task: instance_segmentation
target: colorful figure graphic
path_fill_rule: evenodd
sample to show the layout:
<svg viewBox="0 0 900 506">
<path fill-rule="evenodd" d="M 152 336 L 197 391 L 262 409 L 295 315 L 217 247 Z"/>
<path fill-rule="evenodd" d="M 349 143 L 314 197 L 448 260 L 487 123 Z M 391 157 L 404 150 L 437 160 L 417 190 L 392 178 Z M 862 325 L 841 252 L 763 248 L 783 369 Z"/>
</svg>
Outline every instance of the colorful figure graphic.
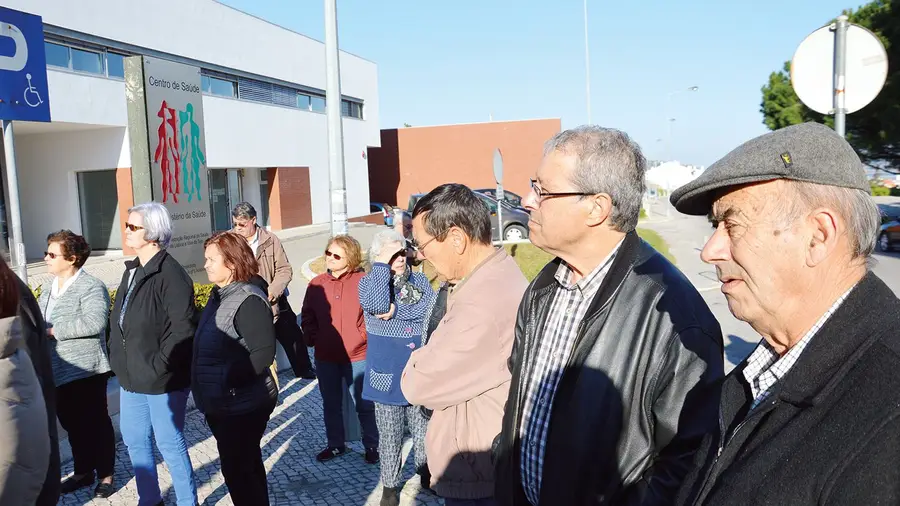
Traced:
<svg viewBox="0 0 900 506">
<path fill-rule="evenodd" d="M 179 176 L 181 160 L 181 153 L 178 143 L 178 133 L 174 108 L 169 108 L 167 103 L 164 99 L 157 115 L 161 120 L 158 130 L 158 145 L 154 155 L 154 163 L 159 165 L 162 174 L 161 182 L 163 197 L 161 202 L 166 203 L 170 193 L 174 202 L 178 202 L 178 195 L 181 191 Z"/>
<path fill-rule="evenodd" d="M 183 173 L 184 189 L 188 196 L 188 202 L 192 201 L 195 196 L 198 200 L 202 200 L 201 193 L 202 184 L 201 169 L 206 163 L 205 155 L 200 147 L 200 127 L 194 120 L 194 109 L 192 104 L 188 103 L 185 111 L 179 113 L 179 132 L 182 138 L 181 157 L 185 164 Z"/>
</svg>

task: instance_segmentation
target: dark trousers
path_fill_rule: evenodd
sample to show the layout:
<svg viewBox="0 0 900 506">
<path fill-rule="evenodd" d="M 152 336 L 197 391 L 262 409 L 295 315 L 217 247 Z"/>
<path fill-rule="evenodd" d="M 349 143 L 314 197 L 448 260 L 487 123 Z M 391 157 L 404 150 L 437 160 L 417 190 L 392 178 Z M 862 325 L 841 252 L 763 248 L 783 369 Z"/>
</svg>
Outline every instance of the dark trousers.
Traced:
<svg viewBox="0 0 900 506">
<path fill-rule="evenodd" d="M 266 475 L 260 445 L 266 426 L 275 404 L 272 402 L 255 411 L 240 415 L 206 416 L 207 423 L 216 439 L 221 465 L 221 469 L 233 503 L 237 506 L 269 506 Z"/>
<path fill-rule="evenodd" d="M 74 471 L 76 475 L 95 474 L 98 479 L 113 476 L 116 451 L 115 435 L 108 412 L 107 397 L 107 374 L 99 374 L 71 382 L 57 387 L 57 415 L 60 423 L 67 433 L 74 460 Z"/>
<path fill-rule="evenodd" d="M 301 328 L 297 323 L 297 316 L 284 296 L 279 302 L 280 313 L 275 325 L 276 338 L 284 350 L 291 365 L 294 374 L 297 378 L 312 372 L 312 365 L 304 342 Z"/>
<path fill-rule="evenodd" d="M 349 363 L 335 363 L 316 360 L 319 388 L 323 404 L 323 413 L 328 447 L 345 447 L 346 442 L 343 412 L 343 397 L 345 389 L 351 390 L 355 404 L 362 434 L 362 440 L 365 448 L 377 449 L 379 445 L 379 435 L 375 415 L 375 407 L 374 402 L 363 399 L 362 394 L 366 364 L 365 360 Z"/>
</svg>

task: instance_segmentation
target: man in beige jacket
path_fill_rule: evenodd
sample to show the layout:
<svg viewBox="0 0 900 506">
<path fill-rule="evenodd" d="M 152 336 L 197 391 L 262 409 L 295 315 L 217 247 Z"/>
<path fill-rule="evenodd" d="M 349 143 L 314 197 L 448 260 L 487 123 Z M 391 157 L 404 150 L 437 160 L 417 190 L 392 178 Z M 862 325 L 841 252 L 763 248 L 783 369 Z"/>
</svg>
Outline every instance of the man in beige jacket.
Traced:
<svg viewBox="0 0 900 506">
<path fill-rule="evenodd" d="M 302 336 L 302 331 L 297 322 L 297 316 L 289 304 L 287 287 L 292 279 L 293 271 L 283 246 L 278 237 L 258 225 L 256 209 L 248 202 L 241 202 L 231 211 L 235 232 L 247 239 L 259 266 L 259 275 L 267 284 L 268 297 L 275 317 L 276 337 L 283 349 L 297 378 L 316 379 Z"/>
<path fill-rule="evenodd" d="M 426 445 L 433 490 L 444 498 L 447 506 L 461 505 L 482 506 L 493 505 L 494 481 L 490 452 L 493 439 L 499 434 L 511 377 L 507 365 L 513 341 L 517 307 L 528 283 L 514 261 L 503 250 L 492 247 L 490 210 L 468 187 L 458 184 L 445 184 L 435 189 L 418 202 L 413 212 L 413 245 L 419 256 L 429 260 L 443 278 L 454 285 L 448 299 L 446 313 L 424 347 L 413 352 L 402 375 L 401 388 L 409 403 L 434 410 L 426 435 Z"/>
</svg>

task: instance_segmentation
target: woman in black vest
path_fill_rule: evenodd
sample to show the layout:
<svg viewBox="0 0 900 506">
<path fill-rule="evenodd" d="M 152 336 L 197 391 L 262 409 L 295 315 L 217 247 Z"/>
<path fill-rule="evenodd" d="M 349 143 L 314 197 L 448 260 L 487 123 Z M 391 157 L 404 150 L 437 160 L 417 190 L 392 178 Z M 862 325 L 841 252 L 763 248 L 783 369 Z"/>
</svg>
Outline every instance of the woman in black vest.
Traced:
<svg viewBox="0 0 900 506">
<path fill-rule="evenodd" d="M 194 341 L 192 389 L 198 409 L 203 412 L 217 442 L 223 475 L 234 505 L 269 505 L 266 476 L 260 445 L 268 420 L 276 405 L 278 390 L 269 368 L 275 356 L 275 333 L 272 313 L 265 293 L 249 281 L 257 274 L 257 263 L 246 240 L 231 231 L 213 235 L 205 243 L 205 267 L 210 281 L 216 285 L 208 303 L 201 315 Z"/>
</svg>

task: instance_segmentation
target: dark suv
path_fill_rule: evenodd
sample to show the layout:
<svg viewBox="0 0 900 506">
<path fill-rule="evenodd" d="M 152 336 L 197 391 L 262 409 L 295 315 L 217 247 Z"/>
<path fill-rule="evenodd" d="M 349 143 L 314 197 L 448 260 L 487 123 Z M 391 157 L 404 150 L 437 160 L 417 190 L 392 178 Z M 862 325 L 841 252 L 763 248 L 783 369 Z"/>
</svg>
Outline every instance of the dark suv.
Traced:
<svg viewBox="0 0 900 506">
<path fill-rule="evenodd" d="M 514 207 L 521 208 L 522 206 L 522 197 L 518 195 L 507 190 L 505 190 L 503 200 L 508 204 Z M 487 196 L 496 201 L 496 189 L 486 188 L 488 189 L 476 189 L 472 191 L 479 193 Z"/>
<path fill-rule="evenodd" d="M 523 240 L 528 238 L 528 223 L 529 215 L 527 211 L 521 208 L 513 207 L 505 202 L 502 207 L 503 229 L 503 239 L 509 241 Z M 497 223 L 497 201 L 479 192 L 474 192 L 476 196 L 482 199 L 487 205 L 490 210 L 491 216 L 492 237 L 495 241 L 500 239 Z M 409 197 L 408 210 L 411 214 L 419 199 L 426 194 L 414 194 Z"/>
</svg>

